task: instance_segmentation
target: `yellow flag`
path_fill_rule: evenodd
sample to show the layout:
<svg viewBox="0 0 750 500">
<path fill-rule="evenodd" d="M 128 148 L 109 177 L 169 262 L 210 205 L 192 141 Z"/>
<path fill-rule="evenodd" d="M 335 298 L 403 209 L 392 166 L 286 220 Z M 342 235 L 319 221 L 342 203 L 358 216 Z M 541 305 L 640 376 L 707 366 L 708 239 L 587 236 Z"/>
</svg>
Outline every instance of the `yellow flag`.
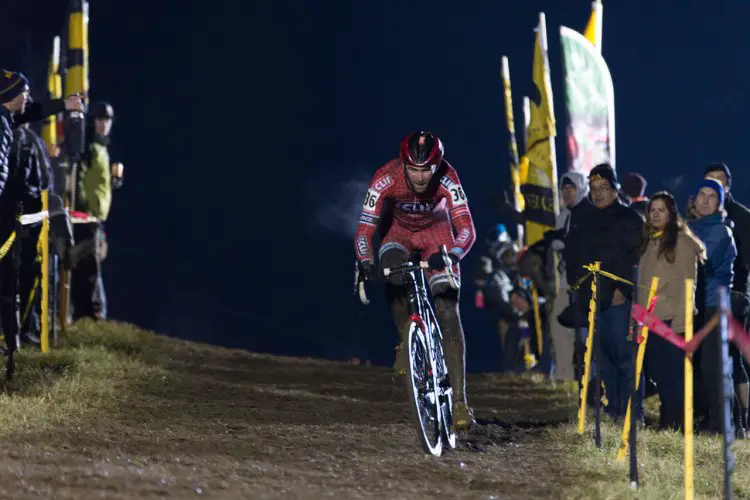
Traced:
<svg viewBox="0 0 750 500">
<path fill-rule="evenodd" d="M 554 139 L 556 131 L 547 49 L 545 14 L 540 12 L 534 51 L 533 72 L 534 94 L 530 99 L 530 116 L 525 155 L 529 163 L 527 178 L 522 190 L 525 200 L 524 216 L 526 228 L 526 243 L 530 246 L 540 240 L 546 231 L 554 228 L 556 217 L 559 213 L 556 160 Z"/>
<path fill-rule="evenodd" d="M 602 5 L 601 0 L 594 0 L 592 3 L 592 11 L 584 32 L 584 36 L 588 40 L 601 52 L 602 38 Z"/>
</svg>

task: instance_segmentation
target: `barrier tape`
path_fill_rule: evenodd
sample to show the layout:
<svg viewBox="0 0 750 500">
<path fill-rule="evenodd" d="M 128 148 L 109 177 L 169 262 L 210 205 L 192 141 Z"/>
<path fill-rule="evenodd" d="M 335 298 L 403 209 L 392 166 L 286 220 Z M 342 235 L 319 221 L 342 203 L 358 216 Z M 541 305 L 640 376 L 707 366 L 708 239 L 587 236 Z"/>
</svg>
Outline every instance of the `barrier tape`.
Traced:
<svg viewBox="0 0 750 500">
<path fill-rule="evenodd" d="M 570 287 L 574 290 L 577 290 L 583 283 L 587 279 L 595 273 L 597 273 L 614 281 L 621 282 L 630 286 L 634 286 L 633 282 L 620 277 L 613 274 L 600 269 L 595 269 L 595 267 L 592 263 L 587 265 L 583 265 L 582 268 L 589 271 L 586 275 L 579 279 L 573 287 Z M 637 285 L 639 289 L 646 290 L 650 290 L 650 288 L 641 285 Z"/>
<path fill-rule="evenodd" d="M 49 217 L 49 213 L 46 209 L 40 212 L 29 214 L 24 214 L 18 217 L 18 219 L 22 226 L 26 226 L 35 224 L 41 222 Z M 16 239 L 16 231 L 12 231 L 8 238 L 0 248 L 0 260 L 2 260 L 8 253 Z"/>
<path fill-rule="evenodd" d="M 22 226 L 33 225 L 41 222 L 50 216 L 48 210 L 44 210 L 39 212 L 30 214 L 25 214 L 20 216 L 19 219 Z"/>
<path fill-rule="evenodd" d="M 651 311 L 647 311 L 640 304 L 633 304 L 631 315 L 634 321 L 642 326 L 648 327 L 649 331 L 658 335 L 682 350 L 690 354 L 695 352 L 705 337 L 715 328 L 719 321 L 720 316 L 718 312 L 709 320 L 699 332 L 695 333 L 690 341 L 687 341 L 673 330 L 657 316 Z"/>
<path fill-rule="evenodd" d="M 76 224 L 94 223 L 100 221 L 100 219 L 85 212 L 76 211 L 74 210 L 70 210 L 71 223 Z"/>
<path fill-rule="evenodd" d="M 587 279 L 593 275 L 593 272 L 589 272 L 578 280 L 571 288 L 572 290 L 577 291 L 584 283 Z M 587 266 L 583 266 L 584 268 Z"/>
</svg>

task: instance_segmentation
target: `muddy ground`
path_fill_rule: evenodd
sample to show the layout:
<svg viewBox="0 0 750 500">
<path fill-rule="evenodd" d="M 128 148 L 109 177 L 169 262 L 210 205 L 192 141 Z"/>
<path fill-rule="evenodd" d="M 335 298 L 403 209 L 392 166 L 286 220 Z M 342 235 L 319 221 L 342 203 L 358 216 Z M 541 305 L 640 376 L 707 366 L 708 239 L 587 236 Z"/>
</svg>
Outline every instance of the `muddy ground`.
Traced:
<svg viewBox="0 0 750 500">
<path fill-rule="evenodd" d="M 271 357 L 218 349 L 192 350 L 155 361 L 165 365 L 167 376 L 136 380 L 118 392 L 116 405 L 92 419 L 71 424 L 63 420 L 45 432 L 26 432 L 9 438 L 0 452 L 0 495 L 4 498 L 68 498 L 72 499 L 201 498 L 251 499 L 262 498 L 558 498 L 568 476 L 562 468 L 566 451 L 543 437 L 545 428 L 567 421 L 574 413 L 573 402 L 564 392 L 530 380 L 489 375 L 470 376 L 469 392 L 479 423 L 457 450 L 436 459 L 422 452 L 413 425 L 403 379 L 395 379 L 388 369 L 312 360 Z"/>
</svg>

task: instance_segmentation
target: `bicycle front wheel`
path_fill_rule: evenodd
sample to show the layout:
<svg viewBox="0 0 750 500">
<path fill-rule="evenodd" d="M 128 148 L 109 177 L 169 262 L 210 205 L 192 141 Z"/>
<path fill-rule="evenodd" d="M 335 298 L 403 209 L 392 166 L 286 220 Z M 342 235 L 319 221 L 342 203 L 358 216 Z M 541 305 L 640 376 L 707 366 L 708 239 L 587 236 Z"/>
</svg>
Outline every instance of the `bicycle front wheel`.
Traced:
<svg viewBox="0 0 750 500">
<path fill-rule="evenodd" d="M 410 323 L 407 341 L 408 357 L 407 390 L 414 407 L 415 425 L 419 438 L 425 452 L 437 456 L 441 456 L 443 449 L 442 442 L 440 402 L 437 396 L 437 386 L 436 371 L 427 341 L 426 333 L 420 324 L 414 321 Z"/>
<path fill-rule="evenodd" d="M 437 392 L 441 417 L 441 425 L 443 440 L 452 449 L 457 448 L 457 435 L 454 428 L 453 419 L 453 389 L 450 380 L 448 369 L 445 360 L 444 353 L 443 338 L 436 318 L 432 309 L 428 306 L 427 311 L 429 321 L 426 325 L 430 325 L 433 329 L 432 334 L 432 339 L 434 351 L 434 360 L 436 367 Z"/>
</svg>

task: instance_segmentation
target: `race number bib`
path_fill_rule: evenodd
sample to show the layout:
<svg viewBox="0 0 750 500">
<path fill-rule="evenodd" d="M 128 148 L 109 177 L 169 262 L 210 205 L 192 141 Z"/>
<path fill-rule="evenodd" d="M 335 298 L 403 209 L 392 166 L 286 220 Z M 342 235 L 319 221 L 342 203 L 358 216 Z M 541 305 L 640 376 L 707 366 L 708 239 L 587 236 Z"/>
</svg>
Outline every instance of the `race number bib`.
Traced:
<svg viewBox="0 0 750 500">
<path fill-rule="evenodd" d="M 367 192 L 363 204 L 363 211 L 370 213 L 375 213 L 375 209 L 378 200 L 380 196 L 380 193 L 370 188 Z"/>
<path fill-rule="evenodd" d="M 448 192 L 450 196 L 450 200 L 454 208 L 465 205 L 469 202 L 460 184 L 455 182 L 447 176 L 442 176 L 441 183 Z"/>
</svg>

